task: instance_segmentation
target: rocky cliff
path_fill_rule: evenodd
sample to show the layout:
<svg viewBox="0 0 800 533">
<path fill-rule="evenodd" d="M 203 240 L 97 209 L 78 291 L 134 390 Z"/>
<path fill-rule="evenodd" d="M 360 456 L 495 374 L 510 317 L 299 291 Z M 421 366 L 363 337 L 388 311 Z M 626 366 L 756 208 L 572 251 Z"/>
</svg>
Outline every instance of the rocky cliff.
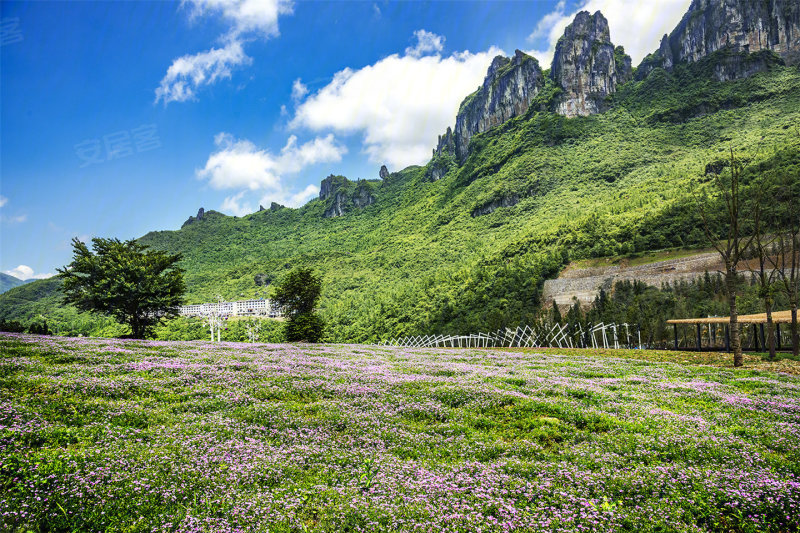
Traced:
<svg viewBox="0 0 800 533">
<path fill-rule="evenodd" d="M 748 58 L 747 54 L 764 51 L 774 51 L 789 64 L 796 64 L 800 59 L 800 0 L 693 0 L 689 9 L 675 29 L 662 39 L 660 49 L 646 58 L 637 70 L 637 79 L 643 79 L 655 68 L 660 67 L 669 70 L 678 62 L 695 62 L 715 52 L 725 49 L 732 53 L 722 58 L 714 71 L 714 77 L 721 81 L 744 77 L 768 67 L 769 61 Z"/>
<path fill-rule="evenodd" d="M 532 101 L 544 85 L 544 77 L 536 59 L 516 49 L 513 59 L 497 55 L 492 62 L 482 85 L 478 90 L 463 101 L 458 112 L 454 130 L 449 129 L 440 139 L 433 157 L 445 153 L 454 155 L 459 162 L 463 162 L 468 154 L 468 147 L 470 138 L 527 111 Z"/>
<path fill-rule="evenodd" d="M 615 91 L 617 86 L 629 80 L 632 72 L 630 59 L 621 47 L 615 48 L 610 40 L 607 20 L 599 11 L 592 15 L 587 12 L 580 12 L 557 44 L 551 74 L 553 82 L 564 91 L 556 104 L 555 111 L 569 117 L 592 114 L 603 110 L 603 99 Z M 513 58 L 498 56 L 493 60 L 481 87 L 463 101 L 457 114 L 455 128 L 440 136 L 428 169 L 428 178 L 435 181 L 443 176 L 454 163 L 463 163 L 468 154 L 469 141 L 471 137 L 527 112 L 532 102 L 544 86 L 544 77 L 537 60 L 517 49 Z"/>
<path fill-rule="evenodd" d="M 671 69 L 679 62 L 694 62 L 720 50 L 713 63 L 713 77 L 719 81 L 741 78 L 766 69 L 775 62 L 781 62 L 772 53 L 777 53 L 788 64 L 800 63 L 800 0 L 693 0 L 689 9 L 672 33 L 663 37 L 658 50 L 644 59 L 636 71 L 636 79 L 643 79 L 655 68 Z M 560 92 L 551 104 L 551 110 L 568 117 L 585 116 L 605 111 L 608 96 L 633 77 L 630 58 L 623 49 L 611 43 L 608 22 L 601 12 L 580 11 L 557 43 L 550 73 L 551 81 Z M 544 86 L 543 74 L 535 59 L 517 50 L 513 58 L 498 56 L 492 62 L 481 87 L 463 101 L 457 114 L 455 127 L 440 136 L 425 175 L 434 182 L 444 176 L 451 168 L 464 162 L 467 156 L 470 138 L 527 111 Z"/>
<path fill-rule="evenodd" d="M 321 182 L 319 196 L 320 200 L 326 201 L 327 205 L 323 213 L 323 217 L 330 218 L 341 216 L 353 208 L 361 209 L 375 203 L 376 199 L 373 193 L 373 187 L 377 185 L 377 180 L 359 180 L 355 183 L 342 176 L 330 175 Z"/>
<path fill-rule="evenodd" d="M 616 91 L 617 86 L 631 79 L 631 66 L 630 59 L 621 47 L 617 48 L 611 43 L 608 22 L 599 10 L 592 15 L 588 12 L 583 11 L 578 13 L 556 45 L 551 72 L 551 76 L 555 84 L 562 89 L 563 93 L 556 105 L 556 112 L 568 117 L 583 116 L 601 112 L 604 108 L 604 98 Z"/>
</svg>

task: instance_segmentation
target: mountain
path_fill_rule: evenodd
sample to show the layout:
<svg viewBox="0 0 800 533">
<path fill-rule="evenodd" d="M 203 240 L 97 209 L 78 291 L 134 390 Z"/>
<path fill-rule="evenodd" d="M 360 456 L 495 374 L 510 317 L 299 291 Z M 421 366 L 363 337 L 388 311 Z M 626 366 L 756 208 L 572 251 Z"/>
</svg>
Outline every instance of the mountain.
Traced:
<svg viewBox="0 0 800 533">
<path fill-rule="evenodd" d="M 672 247 L 706 244 L 693 190 L 704 196 L 717 173 L 724 172 L 731 148 L 748 163 L 743 176 L 745 190 L 756 177 L 800 176 L 800 71 L 791 63 L 798 48 L 794 23 L 796 1 L 758 0 L 766 8 L 751 9 L 749 1 L 695 2 L 674 32 L 676 50 L 696 50 L 692 54 L 660 56 L 655 52 L 634 69 L 623 49 L 614 45 L 603 14 L 582 12 L 564 32 L 549 70 L 522 52 L 492 60 L 482 85 L 462 102 L 453 126 L 441 136 L 427 165 L 397 170 L 382 168 L 365 180 L 333 175 L 322 180 L 319 197 L 297 210 L 275 205 L 240 218 L 202 209 L 178 230 L 151 232 L 139 240 L 154 248 L 182 253 L 190 303 L 214 300 L 217 294 L 233 300 L 263 294 L 263 279 L 277 280 L 296 265 L 311 266 L 323 275 L 322 311 L 331 341 L 377 341 L 408 334 L 473 332 L 532 322 L 540 306 L 544 280 L 553 278 L 571 260 L 646 252 Z M 59 284 L 49 280 L 15 288 L 0 297 L 0 318 L 24 318 L 44 314 L 53 326 Z M 111 326 L 61 309 L 64 331 L 95 333 Z M 777 28 L 765 38 L 769 46 L 751 53 L 735 43 L 752 28 Z M 709 196 L 707 212 L 719 217 L 719 199 Z M 777 9 L 785 17 L 776 23 L 771 13 Z M 718 18 L 719 5 L 730 17 Z M 701 31 L 703 22 L 719 24 Z M 720 39 L 733 44 L 719 48 Z"/>
<path fill-rule="evenodd" d="M 693 0 L 687 12 L 674 30 L 668 35 L 664 35 L 658 50 L 644 59 L 637 71 L 637 78 L 643 79 L 654 69 L 659 67 L 669 70 L 681 62 L 696 62 L 718 51 L 725 52 L 714 67 L 712 76 L 719 81 L 741 78 L 767 69 L 775 56 L 758 52 L 774 52 L 789 65 L 800 63 L 800 3 L 796 0 Z"/>
<path fill-rule="evenodd" d="M 33 279 L 25 280 L 21 280 L 13 276 L 4 273 L 0 273 L 0 293 L 3 293 L 12 288 L 34 281 Z"/>
</svg>

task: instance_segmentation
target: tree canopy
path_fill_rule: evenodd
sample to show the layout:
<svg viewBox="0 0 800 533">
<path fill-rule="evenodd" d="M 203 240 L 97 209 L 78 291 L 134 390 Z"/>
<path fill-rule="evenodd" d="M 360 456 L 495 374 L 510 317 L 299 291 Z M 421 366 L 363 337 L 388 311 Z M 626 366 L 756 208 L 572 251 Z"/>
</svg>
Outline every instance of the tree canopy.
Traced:
<svg viewBox="0 0 800 533">
<path fill-rule="evenodd" d="M 310 268 L 298 267 L 291 271 L 276 289 L 273 298 L 277 305 L 283 309 L 283 313 L 287 320 L 286 331 L 286 337 L 288 341 L 300 341 L 317 342 L 322 336 L 324 325 L 321 319 L 315 312 L 315 307 L 321 295 L 322 284 L 321 277 L 317 276 Z"/>
<path fill-rule="evenodd" d="M 128 325 L 134 338 L 143 338 L 151 333 L 153 327 L 163 319 L 177 316 L 185 290 L 182 269 L 175 265 L 181 260 L 181 255 L 151 250 L 133 240 L 123 241 L 116 239 L 93 238 L 91 251 L 81 240 L 74 238 L 72 242 L 74 255 L 72 262 L 62 269 L 58 269 L 59 276 L 63 281 L 64 303 L 72 304 L 79 309 L 112 316 L 118 321 Z"/>
</svg>

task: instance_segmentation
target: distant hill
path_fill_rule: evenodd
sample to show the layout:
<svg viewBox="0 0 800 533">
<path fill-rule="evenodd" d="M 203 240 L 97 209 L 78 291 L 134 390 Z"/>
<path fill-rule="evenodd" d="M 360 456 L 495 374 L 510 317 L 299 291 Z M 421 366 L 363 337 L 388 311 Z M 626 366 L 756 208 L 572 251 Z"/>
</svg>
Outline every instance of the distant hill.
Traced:
<svg viewBox="0 0 800 533">
<path fill-rule="evenodd" d="M 695 0 L 680 25 L 635 69 L 621 47 L 614 46 L 603 14 L 580 13 L 560 40 L 550 69 L 542 69 L 534 58 L 521 52 L 493 59 L 483 84 L 462 102 L 454 125 L 441 135 L 427 164 L 393 171 L 383 168 L 363 181 L 333 175 L 322 180 L 320 196 L 297 210 L 276 204 L 240 218 L 202 209 L 178 230 L 150 232 L 139 241 L 154 248 L 183 253 L 189 303 L 258 296 L 295 265 L 311 266 L 324 276 L 321 308 L 330 341 L 365 342 L 423 333 L 469 333 L 532 322 L 541 304 L 544 280 L 555 278 L 569 261 L 707 244 L 692 191 L 711 192 L 714 176 L 726 172 L 731 148 L 748 164 L 742 176 L 744 194 L 754 178 L 790 177 L 800 184 L 800 71 L 796 66 L 799 43 L 786 38 L 800 33 L 800 3 L 787 0 L 709 2 Z M 29 320 L 38 314 L 59 313 L 67 331 L 98 331 L 88 316 L 60 305 L 59 282 L 45 279 L 0 295 L 0 318 Z M 712 195 L 706 199 L 711 224 L 719 223 L 720 200 Z"/>
<path fill-rule="evenodd" d="M 4 273 L 0 273 L 0 293 L 3 293 L 13 288 L 36 280 L 31 279 L 27 280 L 21 280 L 13 276 Z"/>
</svg>

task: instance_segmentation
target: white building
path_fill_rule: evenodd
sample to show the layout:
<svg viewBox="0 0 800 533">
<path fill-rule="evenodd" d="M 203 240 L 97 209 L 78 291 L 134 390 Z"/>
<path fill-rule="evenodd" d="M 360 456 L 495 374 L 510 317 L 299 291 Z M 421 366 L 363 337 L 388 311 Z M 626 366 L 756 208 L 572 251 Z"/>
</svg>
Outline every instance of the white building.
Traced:
<svg viewBox="0 0 800 533">
<path fill-rule="evenodd" d="M 260 316 L 277 317 L 281 316 L 280 309 L 274 306 L 270 299 L 259 299 L 255 300 L 249 300 L 229 302 L 218 302 L 188 305 L 180 307 L 180 316 Z"/>
</svg>

